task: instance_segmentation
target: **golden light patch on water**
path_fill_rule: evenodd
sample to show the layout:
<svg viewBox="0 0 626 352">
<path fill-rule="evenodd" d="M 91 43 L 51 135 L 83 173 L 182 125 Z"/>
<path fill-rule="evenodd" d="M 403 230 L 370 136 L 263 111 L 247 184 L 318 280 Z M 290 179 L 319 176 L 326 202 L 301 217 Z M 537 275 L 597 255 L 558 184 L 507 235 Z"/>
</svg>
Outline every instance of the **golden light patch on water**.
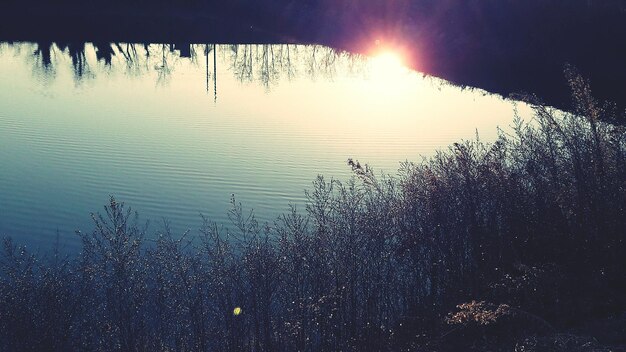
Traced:
<svg viewBox="0 0 626 352">
<path fill-rule="evenodd" d="M 182 230 L 199 227 L 198 211 L 221 224 L 231 224 L 225 210 L 233 193 L 265 220 L 273 221 L 289 202 L 302 205 L 306 200 L 303 191 L 318 174 L 343 180 L 352 174 L 345 161 L 350 158 L 394 174 L 402 160 L 418 161 L 461 139 L 472 139 L 479 130 L 481 140 L 495 140 L 496 126 L 506 127 L 512 122 L 513 108 L 510 102 L 480 90 L 464 89 L 407 68 L 414 67 L 415 52 L 393 42 L 383 40 L 366 55 L 356 55 L 321 46 L 273 45 L 193 45 L 189 51 L 191 57 L 183 57 L 168 45 L 113 44 L 110 65 L 99 59 L 96 46 L 90 44 L 70 56 L 69 49 L 52 46 L 50 67 L 42 67 L 41 58 L 33 57 L 39 45 L 32 43 L 18 44 L 0 49 L 0 166 L 0 189 L 7 212 L 0 211 L 0 232 L 30 237 L 35 244 L 51 243 L 56 229 L 72 238 L 74 229 L 93 226 L 83 212 L 113 194 L 135 206 L 147 220 L 167 217 Z M 33 229 L 33 218 L 42 225 Z"/>
<path fill-rule="evenodd" d="M 379 52 L 376 56 L 372 57 L 369 62 L 370 71 L 373 79 L 392 80 L 403 77 L 408 73 L 408 69 L 403 65 L 403 59 L 399 53 L 391 50 L 384 50 Z"/>
</svg>

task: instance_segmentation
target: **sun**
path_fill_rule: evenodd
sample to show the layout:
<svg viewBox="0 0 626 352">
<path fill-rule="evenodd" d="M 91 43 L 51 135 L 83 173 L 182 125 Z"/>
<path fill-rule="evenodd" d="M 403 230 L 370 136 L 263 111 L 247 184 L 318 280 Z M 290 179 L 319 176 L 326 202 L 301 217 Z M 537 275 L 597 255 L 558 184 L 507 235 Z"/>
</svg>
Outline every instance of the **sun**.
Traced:
<svg viewBox="0 0 626 352">
<path fill-rule="evenodd" d="M 390 50 L 386 50 L 381 52 L 374 56 L 371 60 L 372 63 L 377 66 L 392 67 L 403 66 L 402 60 L 399 54 Z"/>
<path fill-rule="evenodd" d="M 388 80 L 397 78 L 403 75 L 408 71 L 403 62 L 402 56 L 397 52 L 389 50 L 382 50 L 370 59 L 368 64 L 370 73 L 372 78 Z"/>
</svg>

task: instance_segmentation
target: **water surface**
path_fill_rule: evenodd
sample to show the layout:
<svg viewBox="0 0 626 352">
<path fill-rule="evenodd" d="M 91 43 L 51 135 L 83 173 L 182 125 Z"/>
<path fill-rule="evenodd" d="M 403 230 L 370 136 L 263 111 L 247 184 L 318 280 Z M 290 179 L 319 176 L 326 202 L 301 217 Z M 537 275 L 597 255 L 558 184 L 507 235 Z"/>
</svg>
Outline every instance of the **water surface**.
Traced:
<svg viewBox="0 0 626 352">
<path fill-rule="evenodd" d="M 346 160 L 350 157 L 384 172 L 395 173 L 401 160 L 417 161 L 460 139 L 474 138 L 478 129 L 482 139 L 494 139 L 497 126 L 506 127 L 512 122 L 515 103 L 477 89 L 464 89 L 404 68 L 400 57 L 384 51 L 370 58 L 318 46 L 282 45 L 214 45 L 1 43 L 0 50 L 0 235 L 9 235 L 32 247 L 50 247 L 58 232 L 62 243 L 70 249 L 79 244 L 73 231 L 92 229 L 89 213 L 100 210 L 111 194 L 140 212 L 141 218 L 151 220 L 150 233 L 158 229 L 160 220 L 167 217 L 176 233 L 201 226 L 200 212 L 221 224 L 228 224 L 227 211 L 232 194 L 263 221 L 272 221 L 292 203 L 304 208 L 304 191 L 318 174 L 345 180 L 351 175 Z M 528 113 L 526 106 L 518 107 L 523 115 Z"/>
</svg>

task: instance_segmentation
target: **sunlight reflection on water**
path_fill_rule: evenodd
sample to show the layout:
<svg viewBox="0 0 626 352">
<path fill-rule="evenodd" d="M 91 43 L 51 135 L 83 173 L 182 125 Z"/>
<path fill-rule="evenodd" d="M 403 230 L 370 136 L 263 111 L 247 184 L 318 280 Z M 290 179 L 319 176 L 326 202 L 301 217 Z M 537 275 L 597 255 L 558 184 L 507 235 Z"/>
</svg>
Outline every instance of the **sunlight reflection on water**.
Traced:
<svg viewBox="0 0 626 352">
<path fill-rule="evenodd" d="M 387 50 L 370 59 L 320 46 L 276 45 L 182 45 L 104 44 L 69 45 L 22 43 L 0 45 L 0 196 L 0 235 L 10 235 L 34 245 L 49 246 L 58 228 L 62 239 L 70 248 L 78 244 L 73 233 L 74 229 L 90 230 L 89 212 L 99 210 L 111 193 L 153 221 L 152 230 L 157 230 L 160 217 L 169 217 L 176 232 L 200 227 L 199 212 L 223 224 L 228 224 L 226 213 L 231 193 L 256 212 L 261 220 L 272 220 L 292 203 L 304 206 L 304 191 L 318 173 L 344 180 L 351 174 L 345 162 L 350 157 L 372 165 L 376 169 L 394 173 L 402 160 L 417 160 L 460 139 L 474 138 L 477 128 L 484 140 L 494 139 L 497 126 L 507 127 L 513 118 L 512 102 L 476 89 L 463 89 L 402 67 L 402 57 Z M 528 108 L 520 104 L 520 112 L 527 117 Z"/>
</svg>

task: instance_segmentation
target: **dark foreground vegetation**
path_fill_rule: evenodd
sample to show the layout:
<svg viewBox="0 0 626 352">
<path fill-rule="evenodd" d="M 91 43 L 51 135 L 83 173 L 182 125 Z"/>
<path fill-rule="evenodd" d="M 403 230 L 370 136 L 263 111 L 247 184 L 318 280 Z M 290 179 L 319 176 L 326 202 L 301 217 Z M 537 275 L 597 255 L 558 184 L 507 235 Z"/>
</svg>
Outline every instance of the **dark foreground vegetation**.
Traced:
<svg viewBox="0 0 626 352">
<path fill-rule="evenodd" d="M 0 15 L 0 40 L 61 41 L 67 42 L 204 43 L 315 43 L 359 53 L 368 53 L 376 49 L 376 41 L 384 46 L 403 51 L 407 62 L 414 69 L 463 85 L 481 88 L 499 94 L 526 92 L 539 95 L 550 105 L 567 108 L 569 97 L 564 92 L 560 69 L 566 62 L 574 65 L 591 80 L 596 95 L 626 107 L 626 76 L 626 4 L 624 0 L 296 0 L 117 0 L 98 1 L 77 0 L 5 0 Z"/>
<path fill-rule="evenodd" d="M 626 227 L 626 129 L 599 121 L 606 111 L 590 97 L 587 82 L 570 72 L 568 76 L 573 89 L 576 113 L 562 113 L 537 104 L 533 122 L 517 121 L 511 133 L 502 132 L 494 144 L 476 140 L 459 143 L 422 162 L 404 164 L 398 176 L 378 176 L 355 160 L 348 161 L 356 176 L 347 182 L 318 178 L 309 192 L 306 212 L 295 208 L 270 225 L 260 225 L 233 200 L 231 229 L 221 229 L 207 220 L 196 236 L 170 233 L 165 225 L 155 242 L 144 239 L 147 233 L 126 206 L 112 198 L 101 215 L 93 215 L 95 230 L 79 234 L 84 248 L 76 257 L 63 257 L 59 252 L 37 257 L 5 238 L 0 264 L 0 351 L 426 351 L 624 351 L 625 342 L 626 275 L 625 237 Z M 243 313 L 235 315 L 234 308 L 241 307 Z"/>
</svg>

